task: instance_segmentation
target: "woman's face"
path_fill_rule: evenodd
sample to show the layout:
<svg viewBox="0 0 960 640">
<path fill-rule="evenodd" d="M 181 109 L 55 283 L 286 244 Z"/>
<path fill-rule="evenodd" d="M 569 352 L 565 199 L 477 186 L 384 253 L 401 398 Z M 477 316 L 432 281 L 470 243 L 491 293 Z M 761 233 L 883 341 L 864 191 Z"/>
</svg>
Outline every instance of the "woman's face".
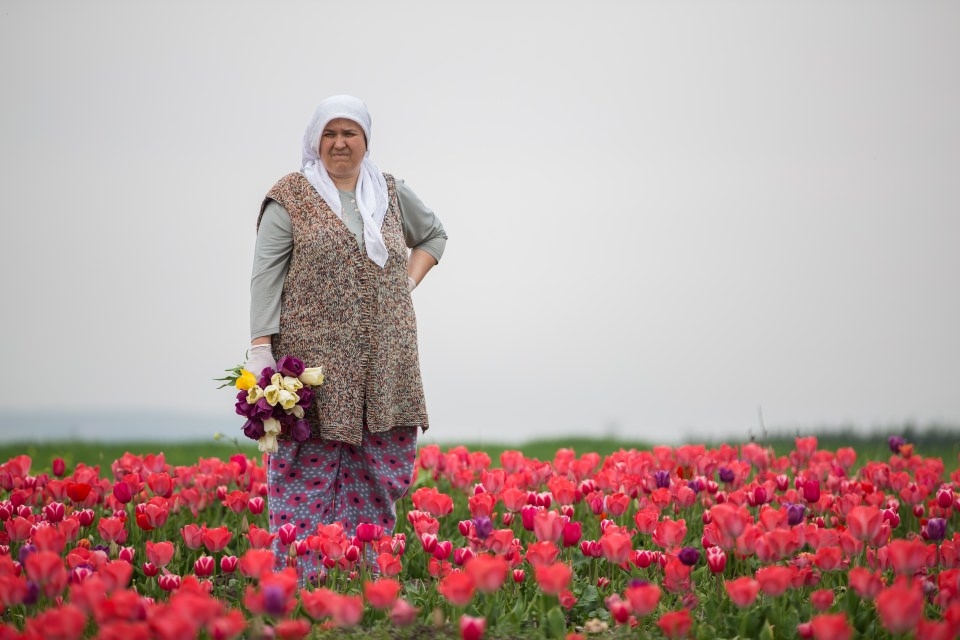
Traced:
<svg viewBox="0 0 960 640">
<path fill-rule="evenodd" d="M 319 156 L 325 168 L 332 178 L 351 178 L 359 175 L 359 169 L 366 152 L 366 143 L 363 131 L 359 124 L 351 120 L 343 118 L 337 118 L 328 122 L 321 133 L 319 144 Z"/>
</svg>

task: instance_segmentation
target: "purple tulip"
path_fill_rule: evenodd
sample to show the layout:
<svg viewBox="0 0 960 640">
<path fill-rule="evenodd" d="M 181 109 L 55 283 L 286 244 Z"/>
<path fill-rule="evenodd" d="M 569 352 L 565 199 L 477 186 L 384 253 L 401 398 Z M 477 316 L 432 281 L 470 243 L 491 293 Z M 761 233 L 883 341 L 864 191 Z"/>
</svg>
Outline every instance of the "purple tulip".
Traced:
<svg viewBox="0 0 960 640">
<path fill-rule="evenodd" d="M 265 367 L 262 372 L 257 385 L 264 389 L 271 384 L 271 379 L 276 372 L 273 368 L 269 367 Z"/>
<path fill-rule="evenodd" d="M 298 419 L 291 430 L 291 434 L 293 439 L 298 442 L 305 442 L 310 438 L 311 430 L 309 423 L 303 419 Z"/>
<path fill-rule="evenodd" d="M 260 398 L 255 405 L 255 410 L 252 412 L 250 417 L 258 419 L 262 421 L 267 418 L 273 417 L 273 413 L 274 407 L 269 404 L 265 398 Z"/>
<path fill-rule="evenodd" d="M 255 440 L 257 440 L 265 435 L 263 422 L 257 419 L 252 418 L 247 420 L 243 427 L 243 431 L 246 437 Z"/>
<path fill-rule="evenodd" d="M 727 483 L 732 483 L 735 479 L 735 475 L 734 471 L 726 467 L 719 467 L 719 478 L 722 482 Z"/>
<path fill-rule="evenodd" d="M 888 439 L 888 444 L 890 449 L 892 453 L 899 453 L 900 447 L 907 443 L 903 437 L 899 436 L 890 436 Z"/>
<path fill-rule="evenodd" d="M 305 366 L 303 362 L 297 358 L 288 355 L 283 357 L 277 362 L 277 367 L 282 374 L 286 376 L 298 377 L 303 373 Z"/>
<path fill-rule="evenodd" d="M 19 550 L 18 558 L 21 564 L 22 565 L 26 563 L 26 560 L 29 556 L 38 551 L 37 547 L 32 544 L 24 544 Z"/>
<path fill-rule="evenodd" d="M 692 547 L 684 547 L 679 551 L 678 557 L 683 564 L 689 566 L 695 565 L 699 562 L 700 554 L 698 550 Z"/>
<path fill-rule="evenodd" d="M 477 516 L 473 521 L 474 526 L 477 537 L 481 539 L 485 539 L 491 535 L 493 531 L 493 524 L 490 518 L 485 516 Z"/>
<path fill-rule="evenodd" d="M 314 390 L 308 387 L 304 387 L 297 391 L 297 394 L 300 398 L 297 404 L 302 407 L 307 408 L 312 404 L 315 397 L 315 393 Z"/>
<path fill-rule="evenodd" d="M 794 526 L 804 521 L 806 507 L 802 504 L 787 503 L 787 521 L 790 526 Z"/>
<path fill-rule="evenodd" d="M 670 488 L 670 472 L 663 470 L 659 470 L 654 473 L 654 476 L 657 488 Z"/>
<path fill-rule="evenodd" d="M 699 479 L 696 479 L 688 481 L 687 486 L 696 493 L 699 493 L 702 489 L 701 481 Z"/>
<path fill-rule="evenodd" d="M 941 540 L 945 537 L 946 529 L 946 521 L 942 518 L 930 518 L 927 522 L 924 530 L 928 540 L 936 542 Z"/>
<path fill-rule="evenodd" d="M 263 587 L 262 591 L 264 607 L 269 614 L 275 617 L 284 616 L 287 600 L 283 588 L 278 585 L 268 585 Z"/>
<path fill-rule="evenodd" d="M 26 594 L 23 599 L 23 604 L 29 606 L 35 604 L 39 600 L 40 592 L 39 584 L 29 579 L 26 584 L 27 589 Z"/>
<path fill-rule="evenodd" d="M 278 404 L 275 408 L 280 410 L 274 412 L 274 416 L 280 423 L 282 431 L 289 432 L 293 430 L 297 422 L 297 418 L 293 414 L 285 413 Z"/>
</svg>

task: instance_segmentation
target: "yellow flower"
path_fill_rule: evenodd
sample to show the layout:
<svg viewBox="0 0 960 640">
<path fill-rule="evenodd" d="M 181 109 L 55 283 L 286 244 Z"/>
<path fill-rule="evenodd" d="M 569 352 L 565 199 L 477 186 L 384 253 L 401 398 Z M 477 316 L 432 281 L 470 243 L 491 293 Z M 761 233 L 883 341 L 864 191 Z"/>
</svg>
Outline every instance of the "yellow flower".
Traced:
<svg viewBox="0 0 960 640">
<path fill-rule="evenodd" d="M 257 385 L 257 380 L 253 373 L 245 369 L 242 369 L 240 375 L 237 379 L 235 385 L 238 390 L 248 390 Z"/>
<path fill-rule="evenodd" d="M 278 394 L 278 402 L 284 410 L 289 410 L 296 405 L 300 398 L 295 394 L 285 389 L 281 389 Z"/>
<path fill-rule="evenodd" d="M 260 452 L 269 453 L 276 453 L 278 450 L 277 439 L 275 434 L 267 434 L 258 439 L 258 448 Z"/>
<path fill-rule="evenodd" d="M 295 405 L 290 412 L 293 415 L 298 419 L 302 419 L 305 414 L 303 407 L 299 405 Z"/>
<path fill-rule="evenodd" d="M 270 384 L 278 387 L 282 387 L 283 383 L 283 375 L 277 371 L 270 379 Z"/>
<path fill-rule="evenodd" d="M 263 390 L 258 386 L 252 386 L 248 391 L 246 400 L 248 404 L 255 404 L 263 395 Z"/>
<path fill-rule="evenodd" d="M 322 367 L 315 367 L 311 368 L 306 368 L 299 377 L 300 380 L 304 385 L 315 386 L 321 385 L 324 381 L 324 376 L 322 372 Z"/>
<path fill-rule="evenodd" d="M 276 419 L 271 417 L 264 420 L 263 422 L 264 430 L 265 434 L 276 436 L 281 432 L 281 426 L 280 421 Z"/>
<path fill-rule="evenodd" d="M 275 406 L 277 403 L 279 398 L 280 388 L 277 386 L 272 384 L 263 389 L 263 394 L 265 398 L 270 406 Z"/>
<path fill-rule="evenodd" d="M 295 393 L 301 389 L 304 385 L 298 378 L 290 376 L 285 376 L 282 381 L 282 388 L 290 392 Z"/>
</svg>

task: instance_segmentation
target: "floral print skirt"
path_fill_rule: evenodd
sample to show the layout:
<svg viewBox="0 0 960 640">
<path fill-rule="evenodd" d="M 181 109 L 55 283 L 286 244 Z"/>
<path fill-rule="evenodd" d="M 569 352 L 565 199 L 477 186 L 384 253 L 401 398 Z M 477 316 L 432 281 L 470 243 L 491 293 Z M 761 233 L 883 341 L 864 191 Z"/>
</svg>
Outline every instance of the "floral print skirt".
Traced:
<svg viewBox="0 0 960 640">
<path fill-rule="evenodd" d="M 360 522 L 382 525 L 386 534 L 392 533 L 396 519 L 395 503 L 409 490 L 416 456 L 417 427 L 397 427 L 387 432 L 375 433 L 364 430 L 361 447 L 341 442 L 315 439 L 303 443 L 281 441 L 277 452 L 269 456 L 267 473 L 269 524 L 271 533 L 276 533 L 284 524 L 293 523 L 299 541 L 316 533 L 319 525 L 341 522 L 347 535 L 352 536 Z M 312 553 L 301 557 L 301 572 L 313 573 L 317 572 L 317 559 L 309 557 Z M 274 545 L 278 566 L 286 566 L 286 554 L 275 538 Z"/>
</svg>

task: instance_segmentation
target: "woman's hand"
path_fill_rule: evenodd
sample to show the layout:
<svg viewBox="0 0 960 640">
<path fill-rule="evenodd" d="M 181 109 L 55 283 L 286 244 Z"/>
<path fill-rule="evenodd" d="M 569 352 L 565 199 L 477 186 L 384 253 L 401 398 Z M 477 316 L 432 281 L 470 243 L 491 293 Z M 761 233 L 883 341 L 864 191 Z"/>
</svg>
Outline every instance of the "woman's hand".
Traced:
<svg viewBox="0 0 960 640">
<path fill-rule="evenodd" d="M 272 353 L 272 346 L 269 342 L 268 343 L 252 344 L 248 350 L 247 359 L 243 366 L 243 368 L 251 372 L 259 379 L 263 370 L 268 367 L 276 370 L 276 361 Z"/>
</svg>

